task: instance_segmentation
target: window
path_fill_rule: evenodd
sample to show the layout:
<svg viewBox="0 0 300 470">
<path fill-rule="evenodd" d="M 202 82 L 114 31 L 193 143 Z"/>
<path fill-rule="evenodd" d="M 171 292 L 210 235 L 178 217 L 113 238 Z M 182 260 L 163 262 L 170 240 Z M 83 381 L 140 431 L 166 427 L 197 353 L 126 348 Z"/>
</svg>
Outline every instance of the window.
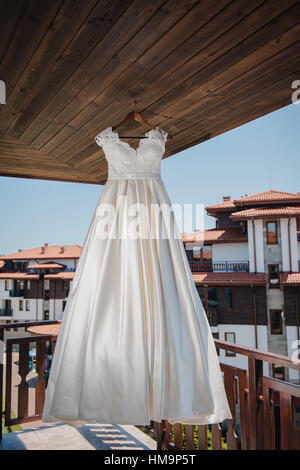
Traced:
<svg viewBox="0 0 300 470">
<path fill-rule="evenodd" d="M 19 310 L 22 311 L 23 311 L 24 307 L 24 303 L 23 300 L 19 300 Z"/>
<path fill-rule="evenodd" d="M 216 308 L 218 307 L 218 303 L 217 290 L 215 287 L 208 287 L 207 290 L 207 305 L 208 309 L 212 308 Z"/>
<path fill-rule="evenodd" d="M 236 337 L 234 332 L 225 332 L 225 341 L 231 343 L 236 343 Z M 225 356 L 230 357 L 235 357 L 236 355 L 236 353 L 231 351 L 226 350 L 225 352 Z"/>
<path fill-rule="evenodd" d="M 64 290 L 68 290 L 69 288 L 69 281 L 64 279 L 62 281 L 62 287 Z"/>
<path fill-rule="evenodd" d="M 278 242 L 277 226 L 277 222 L 275 221 L 271 222 L 267 222 L 266 224 L 267 238 L 267 244 L 277 244 Z"/>
<path fill-rule="evenodd" d="M 26 300 L 26 311 L 30 311 L 30 300 Z"/>
<path fill-rule="evenodd" d="M 280 310 L 270 310 L 270 320 L 271 330 L 271 334 L 282 334 L 282 311 Z"/>
<path fill-rule="evenodd" d="M 49 320 L 49 310 L 45 310 L 44 313 L 44 320 Z"/>
<path fill-rule="evenodd" d="M 29 290 L 30 290 L 30 280 L 27 280 L 26 285 L 26 289 Z"/>
<path fill-rule="evenodd" d="M 199 260 L 200 260 L 200 247 L 194 246 L 193 249 L 193 258 Z"/>
<path fill-rule="evenodd" d="M 233 292 L 232 288 L 224 288 L 223 290 L 224 304 L 224 308 L 227 309 L 233 309 Z"/>
<path fill-rule="evenodd" d="M 5 290 L 8 291 L 9 289 L 9 280 L 5 280 Z"/>
<path fill-rule="evenodd" d="M 273 363 L 272 368 L 273 377 L 279 380 L 285 380 L 285 371 L 283 366 L 279 366 L 274 364 Z"/>
<path fill-rule="evenodd" d="M 280 288 L 279 279 L 279 265 L 277 264 L 270 264 L 269 266 L 268 264 L 269 283 L 269 287 L 272 288 Z"/>
</svg>

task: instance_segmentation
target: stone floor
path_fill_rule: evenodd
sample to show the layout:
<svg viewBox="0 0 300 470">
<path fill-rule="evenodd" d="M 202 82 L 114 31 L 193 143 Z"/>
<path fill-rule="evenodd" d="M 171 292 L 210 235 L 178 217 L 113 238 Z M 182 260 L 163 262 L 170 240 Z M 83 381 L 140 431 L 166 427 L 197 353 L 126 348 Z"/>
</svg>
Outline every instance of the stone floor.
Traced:
<svg viewBox="0 0 300 470">
<path fill-rule="evenodd" d="M 150 437 L 134 426 L 130 425 L 111 425 L 92 423 L 84 425 L 76 429 L 70 426 L 60 423 L 51 425 L 43 425 L 8 434 L 4 434 L 2 442 L 0 445 L 0 450 L 129 450 L 156 450 L 156 442 Z"/>
</svg>

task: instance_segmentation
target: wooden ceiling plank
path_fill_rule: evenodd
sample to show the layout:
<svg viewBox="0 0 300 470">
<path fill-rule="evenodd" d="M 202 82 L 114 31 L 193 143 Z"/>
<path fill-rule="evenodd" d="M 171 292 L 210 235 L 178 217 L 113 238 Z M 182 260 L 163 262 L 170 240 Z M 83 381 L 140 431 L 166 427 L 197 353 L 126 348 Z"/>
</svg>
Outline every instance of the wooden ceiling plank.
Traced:
<svg viewBox="0 0 300 470">
<path fill-rule="evenodd" d="M 114 111 L 111 106 L 118 110 L 118 115 L 122 112 L 126 112 L 126 108 L 132 100 L 131 96 L 137 98 L 141 97 L 142 93 L 145 93 L 147 88 L 151 88 L 156 83 L 152 83 L 154 78 L 151 74 L 153 69 L 157 68 L 159 77 L 166 71 L 170 71 L 175 67 L 181 72 L 181 68 L 186 60 L 194 56 L 197 50 L 204 47 L 204 37 L 208 44 L 211 38 L 221 34 L 220 27 L 230 29 L 232 25 L 240 20 L 241 15 L 246 14 L 254 8 L 255 4 L 261 2 L 258 0 L 250 7 L 248 2 L 243 2 L 244 10 L 239 1 L 239 7 L 230 5 L 230 9 L 223 9 L 227 2 L 222 3 L 218 2 L 218 9 L 221 10 L 221 19 L 215 14 L 219 12 L 213 6 L 214 2 L 204 2 L 205 10 L 205 15 L 202 22 L 205 26 L 203 30 L 208 32 L 202 34 L 200 43 L 194 40 L 194 36 L 190 37 L 190 33 L 199 28 L 199 20 L 195 21 L 195 16 L 194 8 L 187 16 L 190 22 L 194 22 L 194 29 L 189 25 L 184 25 L 187 32 L 188 42 L 187 44 L 179 33 L 182 24 L 186 18 L 185 17 L 169 31 L 164 41 L 163 38 L 141 57 L 138 62 L 142 64 L 139 68 L 143 71 L 142 76 L 145 77 L 142 84 L 141 78 L 137 83 L 136 81 L 139 77 L 136 70 L 136 64 L 129 69 L 114 82 L 113 76 L 108 75 L 111 85 L 104 92 L 99 94 L 92 104 L 98 103 L 99 107 L 98 111 L 101 110 L 113 119 Z M 78 129 L 81 133 L 83 130 L 83 125 L 90 122 L 87 108 L 80 114 L 66 127 L 51 141 L 43 149 L 47 152 L 52 152 L 55 148 L 55 156 L 60 155 L 68 142 L 65 138 L 74 134 L 74 129 Z M 103 121 L 95 109 L 92 109 L 92 114 L 98 122 Z M 172 63 L 166 60 L 170 54 L 173 56 Z M 175 45 L 180 44 L 177 48 L 177 53 L 173 53 Z M 57 143 L 58 137 L 61 142 L 61 146 L 57 147 Z M 172 30 L 173 32 L 172 37 L 168 38 Z M 209 19 L 209 11 L 213 18 Z M 213 28 L 209 25 L 213 22 Z M 197 10 L 197 17 L 199 14 L 199 10 Z"/>
<path fill-rule="evenodd" d="M 285 32 L 279 40 L 282 50 L 268 60 L 262 55 L 260 64 L 256 67 L 250 67 L 250 70 L 243 73 L 237 74 L 235 79 L 226 81 L 222 74 L 217 77 L 219 83 L 226 85 L 218 89 L 209 82 L 205 85 L 207 93 L 204 97 L 188 107 L 186 102 L 178 107 L 179 113 L 173 115 L 173 119 L 169 119 L 161 123 L 162 128 L 168 128 L 170 133 L 181 127 L 181 132 L 188 133 L 188 129 L 202 121 L 205 121 L 212 113 L 216 113 L 216 109 L 219 110 L 221 105 L 223 110 L 234 99 L 239 99 L 250 93 L 251 90 L 256 88 L 260 89 L 263 84 L 272 84 L 275 77 L 275 70 L 277 80 L 279 75 L 286 74 L 290 70 L 296 68 L 299 61 L 300 42 L 294 43 L 289 47 L 285 48 L 289 42 Z M 88 152 L 83 151 L 75 155 L 72 161 L 76 167 L 85 168 L 85 161 L 91 161 L 90 156 L 94 154 L 90 149 L 90 145 Z M 195 121 L 195 115 L 196 111 L 201 117 L 200 121 Z M 300 25 L 297 26 L 300 34 Z M 96 148 L 93 144 L 92 149 Z M 266 52 L 264 47 L 262 51 Z M 201 89 L 199 94 L 202 95 Z M 251 61 L 247 63 L 250 65 Z M 203 99 L 208 98 L 208 100 Z"/>
<path fill-rule="evenodd" d="M 70 43 L 66 44 L 65 48 L 47 75 L 43 79 L 39 86 L 32 89 L 32 95 L 29 100 L 22 113 L 8 132 L 15 137 L 20 138 L 27 143 L 33 139 L 28 139 L 28 134 L 27 129 L 32 126 L 36 119 L 49 103 L 57 94 L 68 80 L 94 49 L 101 40 L 108 32 L 116 20 L 123 14 L 125 9 L 130 5 L 130 0 L 100 1 L 95 0 L 89 4 L 88 15 L 81 24 L 78 25 L 78 29 L 75 34 L 71 39 Z M 38 122 L 43 122 L 41 117 Z"/>
<path fill-rule="evenodd" d="M 53 21 L 63 1 L 44 0 L 43 3 L 39 0 L 22 1 L 21 3 L 25 6 L 23 16 L 17 28 L 6 52 L 0 64 L 0 77 L 6 82 L 6 88 L 7 102 L 12 91 L 18 82 L 27 65 L 30 61 L 41 41 L 45 33 Z M 6 26 L 9 21 L 8 16 L 8 10 L 7 13 L 0 17 L 2 26 L 1 30 L 6 31 Z M 16 1 L 4 1 L 6 5 L 10 4 L 15 11 L 16 5 Z"/>
<path fill-rule="evenodd" d="M 54 97 L 50 97 L 41 110 L 40 115 L 35 116 L 35 119 L 21 135 L 22 140 L 32 144 L 33 139 L 39 135 L 47 125 L 51 123 L 60 111 L 61 112 L 72 100 L 75 105 L 77 111 L 79 105 L 78 98 L 82 89 L 90 83 L 94 78 L 96 74 L 103 70 L 105 63 L 111 61 L 114 57 L 118 62 L 118 50 L 130 40 L 144 25 L 147 20 L 162 4 L 164 0 L 155 0 L 151 4 L 145 11 L 142 7 L 143 3 L 142 0 L 135 0 L 134 2 L 126 0 L 126 2 L 121 2 L 121 7 L 118 9 L 116 4 L 110 16 L 114 16 L 114 22 L 102 37 L 99 35 L 100 40 L 96 46 L 75 71 L 57 92 L 53 104 L 50 100 Z M 123 11 L 125 5 L 127 8 Z"/>
<path fill-rule="evenodd" d="M 75 2 L 72 0 L 65 0 L 53 21 L 47 23 L 48 28 L 30 61 L 21 76 L 8 98 L 7 103 L 0 113 L 0 118 L 6 117 L 0 122 L 0 131 L 15 136 L 13 127 L 20 117 L 20 111 L 22 117 L 26 112 L 26 108 L 34 92 L 40 85 L 60 59 L 62 53 L 74 36 L 78 27 L 85 19 L 96 0 L 79 0 Z M 56 5 L 59 3 L 55 1 L 52 4 Z M 40 9 L 42 4 L 38 1 Z M 31 30 L 31 36 L 35 36 Z M 19 42 L 18 46 L 22 48 L 22 46 Z M 23 37 L 18 39 L 24 41 Z"/>
<path fill-rule="evenodd" d="M 289 104 L 291 99 L 290 94 L 290 83 L 300 74 L 300 70 L 295 70 L 291 73 L 287 71 L 286 76 L 277 81 L 274 81 L 258 91 L 254 88 L 252 92 L 243 98 L 238 100 L 229 107 L 225 107 L 222 111 L 215 110 L 217 112 L 206 119 L 206 128 L 204 132 L 208 133 L 210 138 L 216 135 L 216 129 L 230 126 L 230 123 L 236 123 L 235 126 L 245 124 L 247 121 L 247 116 L 250 109 L 252 119 L 259 118 L 262 106 L 266 106 L 266 102 L 270 103 L 269 110 L 278 109 L 268 100 L 271 92 L 274 96 L 274 103 L 280 102 L 285 105 Z M 187 141 L 194 142 L 197 138 L 201 140 L 202 136 L 196 126 L 195 126 L 188 135 L 180 133 L 177 136 L 176 142 L 181 152 Z M 174 144 L 170 143 L 168 150 L 172 154 Z M 237 116 L 239 116 L 239 124 L 237 122 Z M 244 110 L 242 114 L 240 110 Z M 181 139 L 180 134 L 183 134 Z"/>
<path fill-rule="evenodd" d="M 160 9 L 133 35 L 129 25 L 120 25 L 120 29 L 126 26 L 126 30 L 123 36 L 124 44 L 122 49 L 120 42 L 113 42 L 103 57 L 101 50 L 97 50 L 98 59 L 96 62 L 92 56 L 84 66 L 83 70 L 79 70 L 60 91 L 59 98 L 53 108 L 51 101 L 38 118 L 26 131 L 22 136 L 25 140 L 38 148 L 42 148 L 48 153 L 64 139 L 66 135 L 60 136 L 60 142 L 49 142 L 49 136 L 56 136 L 62 128 L 66 134 L 72 134 L 77 128 L 77 123 L 70 123 L 71 117 L 76 121 L 78 114 L 84 109 L 88 119 L 98 113 L 102 106 L 92 102 L 98 94 L 100 87 L 104 90 L 116 78 L 123 72 L 127 77 L 127 71 L 132 63 L 137 64 L 132 59 L 147 50 L 152 50 L 153 42 L 174 24 L 187 10 L 186 4 L 179 0 L 169 2 L 173 8 L 168 10 L 168 3 Z M 116 32 L 111 30 L 111 38 L 116 37 Z M 136 20 L 132 25 L 135 31 L 137 27 Z M 89 70 L 89 81 L 86 75 L 85 69 Z M 192 9 L 193 3 L 188 3 L 188 8 Z M 100 44 L 98 48 L 104 48 L 106 44 Z M 98 60 L 102 56 L 102 65 Z M 77 88 L 73 87 L 73 83 L 77 83 Z M 127 36 L 132 36 L 126 42 Z M 91 103 L 88 110 L 85 108 Z M 44 127 L 47 121 L 49 126 Z M 183 35 L 188 33 L 184 31 Z"/>
<path fill-rule="evenodd" d="M 190 92 L 214 74 L 215 75 L 228 68 L 239 60 L 242 56 L 241 49 L 241 45 L 234 48 L 232 43 L 228 42 L 229 51 L 225 54 L 221 55 L 217 60 L 213 60 L 211 64 L 193 75 L 182 83 L 169 91 L 167 94 L 165 91 L 165 83 L 163 82 L 155 88 L 157 101 L 149 103 L 149 112 L 146 108 L 143 112 L 144 118 L 149 118 L 148 113 L 152 115 L 156 112 L 168 116 L 166 108 L 172 105 L 172 103 L 186 94 L 187 90 Z M 110 110 L 110 114 L 101 119 L 102 113 L 100 113 L 94 118 L 89 121 L 76 132 L 52 153 L 58 158 L 68 161 L 76 153 L 81 151 L 85 146 L 90 144 L 91 140 L 99 128 L 99 123 L 108 120 L 116 119 L 110 109 L 106 108 L 103 113 L 107 114 Z M 291 13 L 283 14 L 276 25 L 270 22 L 257 32 L 253 32 L 241 24 L 238 31 L 232 32 L 235 28 L 230 28 L 230 33 L 235 39 L 235 45 L 237 40 L 247 36 L 243 43 L 245 54 L 253 52 L 264 44 L 264 41 L 276 37 L 278 28 L 285 30 L 288 28 L 288 24 L 292 24 L 298 20 Z M 260 25 L 266 23 L 270 19 L 257 14 L 257 9 L 254 13 L 256 20 L 251 19 L 251 24 L 256 22 Z M 120 110 L 120 105 L 118 101 L 113 101 L 111 107 Z M 58 154 L 59 148 L 65 148 L 69 144 L 69 149 L 62 154 Z M 182 71 L 187 67 L 183 65 L 178 72 L 178 76 L 182 77 Z M 279 10 L 273 8 L 274 16 L 278 14 Z M 193 68 L 189 68 L 189 74 L 191 74 Z M 168 82 L 168 87 L 170 87 L 171 78 Z M 201 53 L 197 59 L 201 61 Z M 144 95 L 140 99 L 145 102 Z M 155 90 L 151 87 L 151 94 Z M 248 17 L 244 20 L 247 24 Z M 264 29 L 264 33 L 260 32 Z M 251 35 L 247 37 L 250 32 Z"/>
<path fill-rule="evenodd" d="M 168 118 L 161 123 L 162 128 L 168 128 L 170 133 L 175 132 L 180 127 L 182 131 L 183 120 L 186 127 L 195 122 L 195 111 L 200 115 L 206 116 L 207 110 L 214 109 L 221 102 L 227 102 L 242 89 L 249 87 L 252 83 L 264 76 L 269 76 L 270 71 L 275 74 L 276 70 L 288 66 L 288 64 L 293 58 L 298 56 L 299 50 L 299 41 L 289 46 L 287 45 L 295 38 L 291 38 L 286 32 L 280 37 L 275 39 L 255 53 L 243 59 L 231 69 L 226 70 L 223 74 L 217 75 L 198 89 L 198 93 L 193 92 L 192 94 L 184 96 L 182 100 L 178 100 L 171 108 L 172 112 L 172 119 Z M 279 50 L 279 52 L 273 56 L 269 57 L 272 50 Z M 300 38 L 300 25 L 297 25 L 294 30 L 298 30 Z M 256 61 L 261 63 L 253 67 Z"/>
<path fill-rule="evenodd" d="M 240 42 L 237 46 L 231 49 L 209 65 L 195 74 L 175 88 L 172 89 L 153 104 L 150 110 L 155 112 L 156 108 L 160 110 L 160 113 L 165 114 L 176 105 L 178 100 L 183 106 L 182 97 L 187 96 L 186 89 L 189 95 L 193 91 L 198 92 L 200 86 L 209 80 L 227 70 L 231 73 L 232 69 L 235 65 L 240 63 L 241 59 L 249 56 L 254 53 L 258 53 L 265 45 L 272 41 L 271 46 L 274 49 L 273 56 L 276 52 L 276 43 L 278 36 L 292 28 L 299 23 L 300 7 L 299 1 L 292 9 L 283 13 L 276 22 L 271 21 L 259 30 Z M 173 117 L 173 108 L 171 115 Z M 297 36 L 294 40 L 298 40 Z"/>
<path fill-rule="evenodd" d="M 9 47 L 24 13 L 27 3 L 23 0 L 15 0 L 14 2 L 10 1 L 2 1 L 0 4 L 0 17 L 5 25 L 5 28 L 0 28 L 0 65 Z"/>
</svg>

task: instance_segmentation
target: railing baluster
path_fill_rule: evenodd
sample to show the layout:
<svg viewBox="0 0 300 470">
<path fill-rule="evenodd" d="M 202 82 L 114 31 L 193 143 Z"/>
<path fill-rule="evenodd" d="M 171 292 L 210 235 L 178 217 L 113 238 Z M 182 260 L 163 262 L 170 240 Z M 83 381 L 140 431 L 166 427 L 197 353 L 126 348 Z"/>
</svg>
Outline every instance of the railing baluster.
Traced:
<svg viewBox="0 0 300 470">
<path fill-rule="evenodd" d="M 199 450 L 207 450 L 208 444 L 207 430 L 207 426 L 205 425 L 198 425 L 198 446 Z"/>
<path fill-rule="evenodd" d="M 219 423 L 215 424 L 213 424 L 211 425 L 212 437 L 212 449 L 215 450 L 222 450 L 222 436 L 221 427 Z"/>
<path fill-rule="evenodd" d="M 12 389 L 11 391 L 12 385 L 12 344 L 9 342 L 7 342 L 6 355 L 6 381 L 5 402 L 5 425 L 8 426 L 11 424 L 11 401 Z"/>
<path fill-rule="evenodd" d="M 186 450 L 193 450 L 195 446 L 194 445 L 194 425 L 186 425 Z"/>
<path fill-rule="evenodd" d="M 29 343 L 21 343 L 19 346 L 19 374 L 21 378 L 21 381 L 18 387 L 18 418 L 22 418 L 28 415 L 28 391 L 29 387 L 26 378 L 29 371 Z"/>
<path fill-rule="evenodd" d="M 224 384 L 231 412 L 233 419 L 227 419 L 228 429 L 226 436 L 227 446 L 227 450 L 238 450 L 238 443 L 237 436 L 235 432 L 235 427 L 234 429 L 236 418 L 236 386 L 235 379 L 234 375 L 225 370 L 224 375 Z"/>
<path fill-rule="evenodd" d="M 46 341 L 44 342 L 38 342 L 36 346 L 36 371 L 38 375 L 38 379 L 36 383 L 35 398 L 35 414 L 42 414 L 45 397 L 45 392 L 46 386 L 44 376 L 45 369 L 46 363 Z"/>
<path fill-rule="evenodd" d="M 177 449 L 182 449 L 183 447 L 183 442 L 182 429 L 182 425 L 180 424 L 175 424 L 174 427 L 174 441 L 175 447 L 179 448 Z"/>
</svg>

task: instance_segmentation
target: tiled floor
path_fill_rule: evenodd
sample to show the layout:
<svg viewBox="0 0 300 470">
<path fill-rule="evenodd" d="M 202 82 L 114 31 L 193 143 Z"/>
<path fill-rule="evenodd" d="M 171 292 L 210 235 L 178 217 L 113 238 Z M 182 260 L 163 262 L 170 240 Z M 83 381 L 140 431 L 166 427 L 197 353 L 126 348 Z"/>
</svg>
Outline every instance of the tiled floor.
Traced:
<svg viewBox="0 0 300 470">
<path fill-rule="evenodd" d="M 140 450 L 156 450 L 156 444 L 154 440 L 134 426 L 128 425 L 110 425 L 93 423 L 84 425 L 76 429 L 61 423 L 52 425 L 42 426 L 38 428 L 27 429 L 22 431 L 3 435 L 3 439 L 0 448 L 2 450 L 119 450 L 123 449 Z"/>
</svg>

